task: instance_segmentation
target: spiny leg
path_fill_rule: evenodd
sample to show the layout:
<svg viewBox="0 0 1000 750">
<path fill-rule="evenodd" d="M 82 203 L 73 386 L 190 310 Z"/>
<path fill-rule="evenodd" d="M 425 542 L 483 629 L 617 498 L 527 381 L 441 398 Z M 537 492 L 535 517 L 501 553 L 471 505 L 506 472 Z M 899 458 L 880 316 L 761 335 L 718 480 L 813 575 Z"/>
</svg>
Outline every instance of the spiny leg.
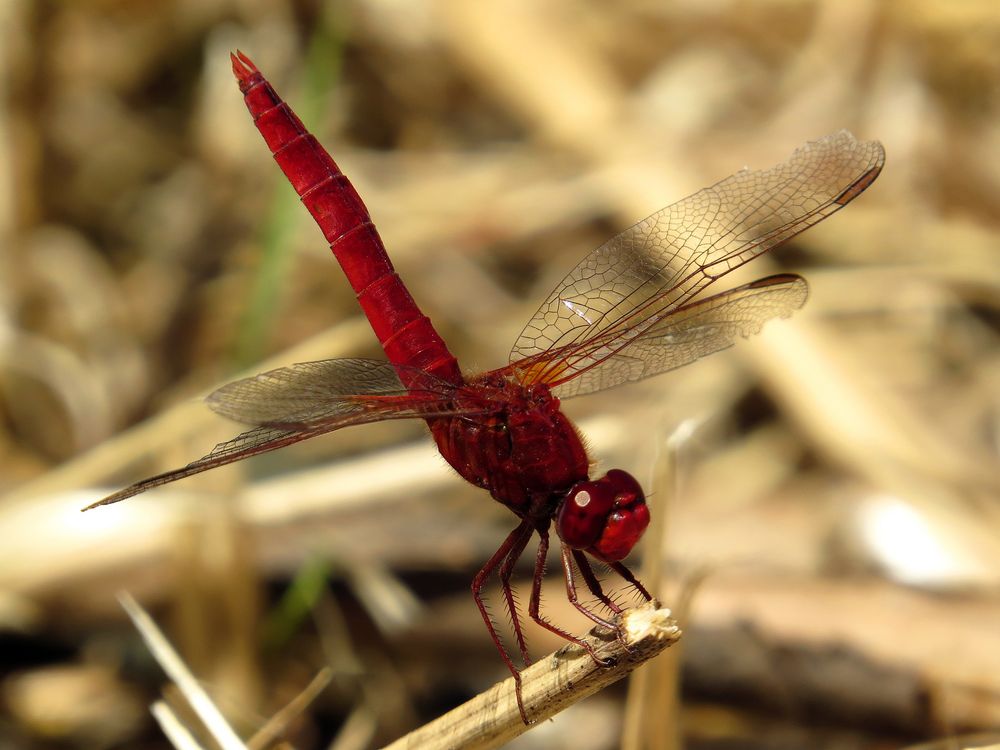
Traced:
<svg viewBox="0 0 1000 750">
<path fill-rule="evenodd" d="M 624 564 L 620 562 L 612 562 L 608 565 L 642 595 L 647 602 L 653 601 L 653 597 Z"/>
<path fill-rule="evenodd" d="M 562 561 L 568 599 L 575 608 L 598 625 L 614 630 L 618 629 L 615 624 L 603 618 L 580 603 L 578 598 L 573 567 L 570 557 L 570 549 L 564 544 L 562 550 Z M 600 596 L 606 599 L 592 571 L 584 560 L 584 566 L 581 566 L 581 572 L 586 580 L 587 572 L 594 581 Z"/>
<path fill-rule="evenodd" d="M 510 580 L 514 567 L 524 550 L 533 533 L 533 528 L 527 524 L 522 524 L 524 530 L 512 546 L 500 569 L 499 575 L 505 601 L 511 617 L 512 626 L 525 667 L 531 664 L 520 620 L 517 604 L 510 584 Z"/>
<path fill-rule="evenodd" d="M 616 615 L 620 615 L 622 611 L 621 607 L 605 593 L 590 564 L 584 553 L 580 550 L 572 549 L 571 553 L 591 593 L 599 599 L 604 604 Z M 564 544 L 563 548 L 564 568 L 566 564 L 565 559 L 567 548 Z"/>
<path fill-rule="evenodd" d="M 515 695 L 521 717 L 525 724 L 530 724 L 524 708 L 521 692 L 521 677 L 520 672 L 515 666 L 498 634 L 492 619 L 486 607 L 481 594 L 484 584 L 497 568 L 503 560 L 519 542 L 526 529 L 530 538 L 531 526 L 525 519 L 508 536 L 494 554 L 479 571 L 474 578 L 471 586 L 474 599 L 492 639 L 498 650 L 502 659 L 512 674 L 515 681 Z"/>
<path fill-rule="evenodd" d="M 581 550 L 572 550 L 572 554 L 578 566 L 592 593 L 612 608 L 616 615 L 620 615 L 623 611 L 606 596 L 588 560 Z M 646 589 L 621 562 L 611 562 L 607 565 L 650 601 L 651 599 Z M 615 625 L 617 639 L 625 649 L 631 652 L 632 648 L 626 639 L 624 629 L 619 625 Z M 564 568 L 567 572 L 567 586 L 569 590 L 571 570 L 566 561 L 567 546 L 563 545 Z M 571 595 L 571 601 L 585 614 L 590 616 L 589 612 L 576 603 Z"/>
<path fill-rule="evenodd" d="M 532 620 L 542 627 L 585 649 L 598 665 L 609 666 L 609 661 L 600 658 L 589 643 L 572 635 L 556 626 L 540 615 L 540 607 L 541 587 L 549 544 L 548 529 L 539 529 L 540 542 L 536 559 L 531 596 L 529 604 L 529 614 Z M 614 628 L 611 624 L 601 621 L 602 625 Z"/>
</svg>

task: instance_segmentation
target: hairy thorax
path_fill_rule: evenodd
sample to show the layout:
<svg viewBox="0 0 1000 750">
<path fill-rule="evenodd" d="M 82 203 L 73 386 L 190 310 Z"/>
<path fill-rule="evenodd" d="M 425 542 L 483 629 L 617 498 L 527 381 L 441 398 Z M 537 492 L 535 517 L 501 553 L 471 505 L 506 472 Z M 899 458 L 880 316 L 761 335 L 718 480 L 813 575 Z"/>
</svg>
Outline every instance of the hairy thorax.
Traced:
<svg viewBox="0 0 1000 750">
<path fill-rule="evenodd" d="M 471 381 L 456 392 L 456 401 L 472 410 L 482 410 L 479 416 L 428 419 L 431 431 L 441 453 L 456 471 L 468 481 L 489 491 L 494 498 L 521 516 L 537 519 L 541 523 L 550 517 L 554 507 L 572 486 L 588 477 L 588 459 L 579 434 L 559 409 L 559 402 L 544 384 L 534 384 L 527 387 L 495 375 Z"/>
</svg>

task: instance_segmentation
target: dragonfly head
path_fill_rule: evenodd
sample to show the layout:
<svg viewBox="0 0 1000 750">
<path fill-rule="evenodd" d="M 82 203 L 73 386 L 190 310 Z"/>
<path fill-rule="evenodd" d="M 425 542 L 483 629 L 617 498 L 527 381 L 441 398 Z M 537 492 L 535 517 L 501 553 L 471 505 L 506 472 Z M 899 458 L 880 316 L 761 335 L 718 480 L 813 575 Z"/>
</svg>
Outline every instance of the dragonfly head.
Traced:
<svg viewBox="0 0 1000 750">
<path fill-rule="evenodd" d="M 599 559 L 609 562 L 618 561 L 626 557 L 642 535 L 648 524 L 650 518 L 643 492 L 637 480 L 625 471 L 614 469 L 601 478 L 577 483 L 562 502 L 556 520 L 556 531 L 564 543 L 575 549 L 583 549 Z"/>
</svg>

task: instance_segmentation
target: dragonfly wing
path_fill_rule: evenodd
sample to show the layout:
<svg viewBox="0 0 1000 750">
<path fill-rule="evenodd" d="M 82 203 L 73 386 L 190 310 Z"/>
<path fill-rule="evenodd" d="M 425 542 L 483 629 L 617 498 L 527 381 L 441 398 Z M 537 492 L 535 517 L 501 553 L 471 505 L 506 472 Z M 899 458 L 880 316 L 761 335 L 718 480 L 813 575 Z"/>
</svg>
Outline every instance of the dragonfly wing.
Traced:
<svg viewBox="0 0 1000 750">
<path fill-rule="evenodd" d="M 219 444 L 207 455 L 185 466 L 144 479 L 87 506 L 82 510 L 89 510 L 96 507 L 116 503 L 162 485 L 255 455 L 277 449 L 311 437 L 320 433 L 284 430 L 276 428 L 259 427 L 243 433 L 232 439 Z"/>
<path fill-rule="evenodd" d="M 647 319 L 648 325 L 625 346 L 621 346 L 588 369 L 574 373 L 574 377 L 552 384 L 553 394 L 562 399 L 598 391 L 635 381 L 689 364 L 703 357 L 731 346 L 738 339 L 758 333 L 765 322 L 771 319 L 787 317 L 804 304 L 808 295 L 808 288 L 804 278 L 791 274 L 781 274 L 762 279 L 689 304 L 658 318 Z"/>
<path fill-rule="evenodd" d="M 878 142 L 859 142 L 845 130 L 798 148 L 787 161 L 766 170 L 743 170 L 656 213 L 613 238 L 586 257 L 549 296 L 524 329 L 511 352 L 511 367 L 526 381 L 557 382 L 589 370 L 617 346 L 627 346 L 632 337 L 641 335 L 648 317 L 661 318 L 668 310 L 684 305 L 715 280 L 834 213 L 859 194 L 877 177 L 884 163 L 884 151 Z M 530 367 L 521 367 L 521 359 L 529 360 Z"/>
<path fill-rule="evenodd" d="M 432 401 L 436 398 L 446 399 L 455 390 L 453 386 L 429 374 L 410 368 L 415 373 L 409 377 L 417 385 L 409 390 L 402 384 L 396 368 L 389 361 L 357 358 L 344 358 L 301 363 L 276 369 L 227 384 L 208 396 L 206 402 L 213 411 L 232 420 L 253 425 L 297 425 L 302 427 L 363 413 L 375 407 L 382 413 L 392 405 L 399 409 L 408 403 L 413 405 L 428 398 Z"/>
<path fill-rule="evenodd" d="M 96 502 L 84 509 L 115 503 L 148 490 L 201 472 L 290 445 L 315 436 L 349 426 L 391 419 L 463 416 L 475 413 L 468 405 L 458 406 L 454 399 L 454 386 L 421 372 L 421 388 L 408 390 L 401 383 L 393 365 L 378 360 L 339 359 L 304 363 L 274 370 L 223 386 L 208 397 L 208 405 L 219 414 L 257 426 L 231 439 L 219 444 L 207 455 L 183 467 L 142 480 Z"/>
</svg>

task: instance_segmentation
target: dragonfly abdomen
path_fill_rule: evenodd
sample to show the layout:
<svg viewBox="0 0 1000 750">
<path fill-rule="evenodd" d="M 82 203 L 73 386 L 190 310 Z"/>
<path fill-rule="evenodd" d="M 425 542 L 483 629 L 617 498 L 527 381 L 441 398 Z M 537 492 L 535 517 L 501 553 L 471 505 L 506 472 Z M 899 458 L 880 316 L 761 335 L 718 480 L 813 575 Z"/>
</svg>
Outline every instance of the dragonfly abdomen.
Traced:
<svg viewBox="0 0 1000 750">
<path fill-rule="evenodd" d="M 346 276 L 382 347 L 393 364 L 414 367 L 455 384 L 463 382 L 457 362 L 429 320 L 421 311 L 396 273 L 366 207 L 349 180 L 326 151 L 246 57 L 233 55 L 233 66 L 248 108 L 275 159 L 323 233 Z M 411 386 L 413 378 L 402 369 L 398 372 L 405 385 Z"/>
</svg>

